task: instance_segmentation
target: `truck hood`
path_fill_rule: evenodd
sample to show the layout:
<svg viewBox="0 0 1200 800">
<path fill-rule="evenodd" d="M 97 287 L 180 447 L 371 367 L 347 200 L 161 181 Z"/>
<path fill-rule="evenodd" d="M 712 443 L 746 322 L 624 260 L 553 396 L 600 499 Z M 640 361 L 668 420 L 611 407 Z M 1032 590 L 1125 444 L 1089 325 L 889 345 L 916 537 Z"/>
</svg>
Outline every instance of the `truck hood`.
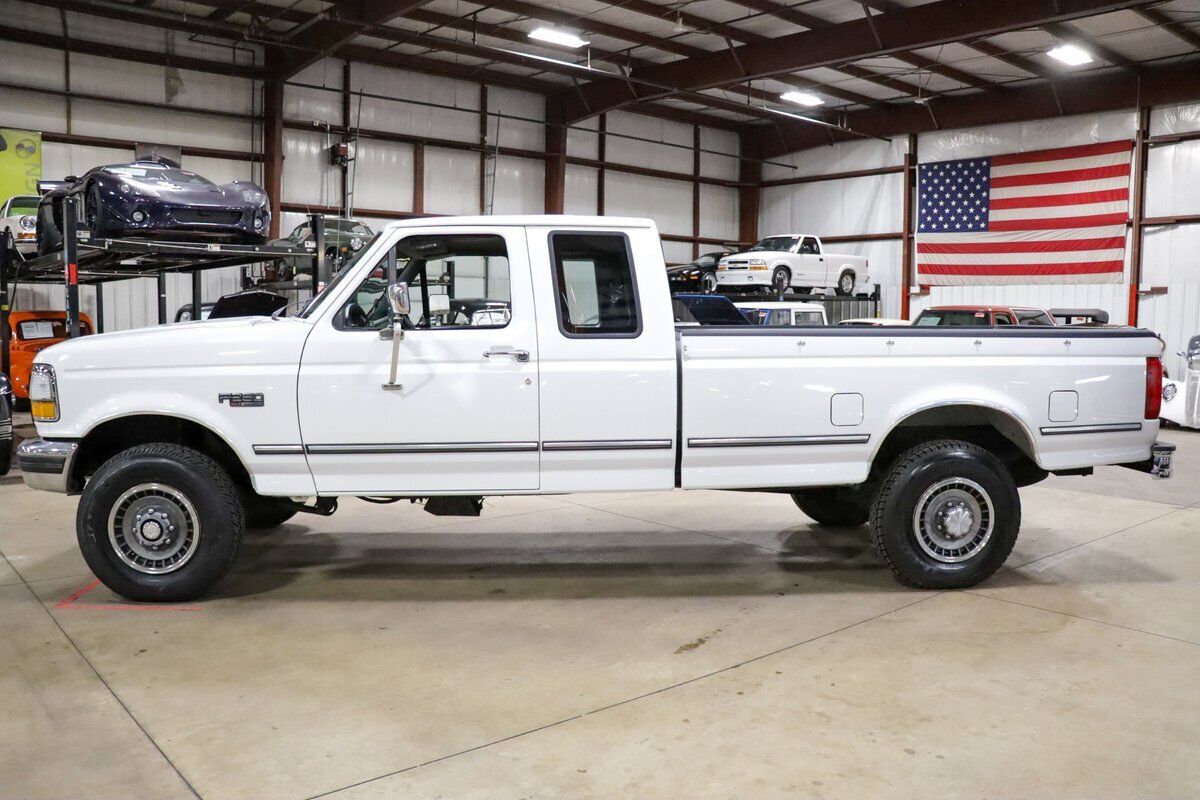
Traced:
<svg viewBox="0 0 1200 800">
<path fill-rule="evenodd" d="M 789 251 L 779 251 L 762 250 L 758 251 L 749 251 L 732 254 L 721 259 L 723 261 L 729 261 L 746 259 L 751 258 L 771 258 L 795 255 Z"/>
<path fill-rule="evenodd" d="M 38 354 L 35 362 L 53 365 L 60 383 L 64 374 L 79 370 L 98 371 L 113 370 L 128 378 L 143 373 L 152 380 L 154 371 L 262 365 L 297 364 L 304 341 L 311 329 L 310 322 L 293 318 L 242 317 L 236 318 L 182 323 L 87 336 L 58 343 Z"/>
</svg>

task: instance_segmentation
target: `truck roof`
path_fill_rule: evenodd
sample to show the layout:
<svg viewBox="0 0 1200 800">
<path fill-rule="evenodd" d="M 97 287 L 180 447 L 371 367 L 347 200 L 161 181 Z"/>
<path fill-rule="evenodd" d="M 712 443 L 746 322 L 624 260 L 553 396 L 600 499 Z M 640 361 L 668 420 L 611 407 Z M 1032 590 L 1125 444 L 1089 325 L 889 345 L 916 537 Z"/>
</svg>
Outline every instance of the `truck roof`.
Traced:
<svg viewBox="0 0 1200 800">
<path fill-rule="evenodd" d="M 944 305 L 931 307 L 923 310 L 932 312 L 941 311 L 979 311 L 983 312 L 1014 311 L 1018 310 L 1025 311 L 1034 311 L 1043 312 L 1044 310 L 1039 308 L 1022 306 L 994 305 L 971 305 Z"/>
<path fill-rule="evenodd" d="M 479 226 L 491 227 L 498 226 L 540 226 L 626 228 L 654 228 L 653 220 L 645 218 L 636 218 L 578 215 L 543 215 L 507 215 L 427 217 L 399 220 L 386 224 L 385 229 L 418 227 Z"/>
</svg>

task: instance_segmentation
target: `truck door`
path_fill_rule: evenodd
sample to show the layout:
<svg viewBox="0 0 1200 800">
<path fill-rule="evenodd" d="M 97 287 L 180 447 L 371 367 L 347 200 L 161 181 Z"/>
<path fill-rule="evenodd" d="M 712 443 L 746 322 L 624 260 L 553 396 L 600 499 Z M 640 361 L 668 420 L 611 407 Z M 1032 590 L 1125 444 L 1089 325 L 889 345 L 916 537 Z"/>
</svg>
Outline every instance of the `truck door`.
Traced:
<svg viewBox="0 0 1200 800">
<path fill-rule="evenodd" d="M 523 227 L 465 227 L 395 228 L 358 263 L 347 267 L 315 314 L 314 328 L 307 341 L 299 375 L 299 410 L 304 449 L 319 493 L 481 493 L 505 490 L 530 490 L 538 488 L 538 353 L 532 290 Z M 387 388 L 393 341 L 380 335 L 391 325 L 386 296 L 388 257 L 394 258 L 398 280 L 409 282 L 412 308 L 399 349 L 396 388 Z"/>
<path fill-rule="evenodd" d="M 802 266 L 803 279 L 799 282 L 804 286 L 827 287 L 826 266 L 816 237 L 807 236 L 802 239 L 798 248 L 798 252 Z"/>
<path fill-rule="evenodd" d="M 579 491 L 661 489 L 673 488 L 677 397 L 674 325 L 660 242 L 652 226 L 624 230 L 529 228 L 528 237 L 538 308 L 543 491 Z"/>
</svg>

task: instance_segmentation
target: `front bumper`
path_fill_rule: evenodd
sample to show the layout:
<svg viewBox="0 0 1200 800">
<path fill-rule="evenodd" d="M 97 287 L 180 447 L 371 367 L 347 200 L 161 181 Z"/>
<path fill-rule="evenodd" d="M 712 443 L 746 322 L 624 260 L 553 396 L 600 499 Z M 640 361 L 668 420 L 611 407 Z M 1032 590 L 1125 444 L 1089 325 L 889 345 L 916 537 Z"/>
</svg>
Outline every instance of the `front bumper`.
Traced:
<svg viewBox="0 0 1200 800">
<path fill-rule="evenodd" d="M 771 272 L 763 270 L 729 270 L 716 272 L 718 284 L 724 288 L 752 288 L 769 287 L 771 283 Z"/>
<path fill-rule="evenodd" d="M 23 441 L 17 450 L 17 464 L 22 473 L 24 482 L 29 488 L 60 493 L 68 493 L 73 462 L 78 449 L 78 442 L 69 440 L 54 440 L 32 439 Z"/>
</svg>

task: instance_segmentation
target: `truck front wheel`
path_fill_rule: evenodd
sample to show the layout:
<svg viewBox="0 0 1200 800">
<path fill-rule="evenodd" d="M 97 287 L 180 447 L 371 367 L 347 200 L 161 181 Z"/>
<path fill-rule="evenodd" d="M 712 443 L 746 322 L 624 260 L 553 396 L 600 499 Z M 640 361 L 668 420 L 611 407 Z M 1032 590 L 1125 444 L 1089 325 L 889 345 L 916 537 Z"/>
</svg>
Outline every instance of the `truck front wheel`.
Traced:
<svg viewBox="0 0 1200 800">
<path fill-rule="evenodd" d="M 176 444 L 158 443 L 135 446 L 107 460 L 84 487 L 77 514 L 77 537 L 84 558 L 94 573 L 107 587 L 131 601 L 174 602 L 194 600 L 205 594 L 229 571 L 240 547 L 245 525 L 239 491 L 230 477 L 214 460 L 199 452 Z"/>
<path fill-rule="evenodd" d="M 875 498 L 870 515 L 872 542 L 902 584 L 916 588 L 951 589 L 970 587 L 988 578 L 1004 563 L 1013 548 L 1020 528 L 1020 501 L 1015 482 L 1001 461 L 981 447 L 964 441 L 940 440 L 917 445 L 899 456 L 888 471 Z"/>
<path fill-rule="evenodd" d="M 819 524 L 826 527 L 852 527 L 864 525 L 869 519 L 870 505 L 856 490 L 841 487 L 794 491 L 791 496 L 801 511 Z"/>
</svg>

